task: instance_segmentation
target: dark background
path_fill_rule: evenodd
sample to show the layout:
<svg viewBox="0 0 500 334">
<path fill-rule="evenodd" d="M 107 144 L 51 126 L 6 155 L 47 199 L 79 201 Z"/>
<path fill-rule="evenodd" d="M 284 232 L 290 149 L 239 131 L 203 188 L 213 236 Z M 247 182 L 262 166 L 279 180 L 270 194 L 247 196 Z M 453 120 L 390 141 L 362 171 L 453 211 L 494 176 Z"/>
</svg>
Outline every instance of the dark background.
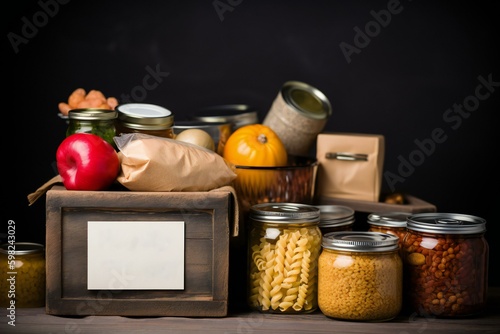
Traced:
<svg viewBox="0 0 500 334">
<path fill-rule="evenodd" d="M 410 194 L 436 205 L 438 211 L 475 215 L 487 220 L 487 239 L 490 245 L 490 285 L 500 285 L 500 276 L 494 274 L 498 245 L 498 178 L 500 81 L 498 37 L 500 8 L 498 1 L 488 2 L 401 1 L 384 25 L 375 24 L 374 12 L 379 15 L 396 1 L 210 1 L 75 1 L 35 0 L 12 2 L 9 10 L 3 10 L 4 36 L 2 46 L 4 75 L 3 140 L 3 161 L 6 166 L 3 207 L 4 225 L 9 220 L 16 221 L 16 241 L 45 242 L 45 197 L 28 207 L 27 196 L 56 174 L 54 166 L 56 148 L 65 136 L 66 123 L 57 116 L 57 107 L 75 88 L 96 89 L 125 103 L 128 94 L 131 101 L 159 104 L 171 110 L 177 120 L 184 120 L 199 108 L 221 104 L 248 104 L 256 107 L 262 121 L 284 81 L 295 80 L 306 82 L 321 90 L 331 101 L 334 111 L 324 131 L 384 134 L 386 142 L 385 171 L 397 174 L 401 156 L 406 159 L 419 150 L 414 141 L 428 141 L 435 129 L 442 128 L 447 139 L 436 146 L 394 190 Z M 363 31 L 369 26 L 371 38 L 347 61 L 340 44 L 355 46 L 356 27 Z M 155 89 L 143 90 L 148 68 L 164 73 Z M 469 102 L 469 111 L 452 122 L 444 119 L 448 109 Z M 481 87 L 479 94 L 490 94 L 481 100 L 475 99 L 480 77 L 494 81 L 493 92 Z M 384 192 L 390 189 L 384 181 Z"/>
</svg>

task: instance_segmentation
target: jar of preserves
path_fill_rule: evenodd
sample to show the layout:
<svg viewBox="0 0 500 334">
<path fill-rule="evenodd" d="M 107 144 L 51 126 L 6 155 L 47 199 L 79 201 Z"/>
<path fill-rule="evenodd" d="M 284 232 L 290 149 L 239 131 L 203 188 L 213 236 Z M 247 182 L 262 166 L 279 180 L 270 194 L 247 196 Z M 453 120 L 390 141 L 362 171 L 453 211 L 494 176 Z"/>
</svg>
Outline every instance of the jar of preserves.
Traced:
<svg viewBox="0 0 500 334">
<path fill-rule="evenodd" d="M 264 203 L 254 205 L 250 208 L 249 219 L 250 227 L 248 249 L 248 271 L 249 275 L 248 302 L 252 309 L 265 313 L 283 313 L 290 314 L 314 312 L 317 308 L 317 261 L 321 248 L 321 232 L 318 227 L 320 212 L 318 208 L 306 204 L 288 203 Z"/>
<path fill-rule="evenodd" d="M 167 138 L 175 138 L 173 127 L 174 121 L 174 117 L 171 111 L 163 107 L 157 105 L 144 103 L 127 103 L 116 107 L 118 114 L 116 123 L 117 135 L 124 133 L 141 133 L 149 135 Z"/>
<path fill-rule="evenodd" d="M 352 208 L 346 206 L 340 205 L 316 205 L 316 207 L 320 209 L 320 220 L 319 227 L 323 235 L 327 233 L 338 231 L 352 231 L 355 220 L 354 216 L 355 212 Z"/>
<path fill-rule="evenodd" d="M 408 217 L 407 224 L 407 233 L 404 239 L 402 248 L 404 264 L 405 300 L 410 312 L 414 312 L 421 316 L 451 317 L 462 317 L 475 315 L 484 311 L 487 299 L 489 246 L 484 236 L 486 229 L 486 221 L 481 218 L 469 215 L 449 213 L 420 213 Z"/>
<path fill-rule="evenodd" d="M 367 222 L 369 225 L 368 231 L 387 233 L 396 235 L 399 239 L 399 244 L 400 249 L 406 232 L 407 219 L 412 213 L 400 212 L 382 212 L 378 213 L 372 213 L 368 215 Z"/>
<path fill-rule="evenodd" d="M 76 133 L 90 133 L 95 134 L 104 139 L 114 147 L 116 147 L 113 138 L 116 134 L 115 121 L 117 117 L 117 112 L 113 110 L 92 108 L 88 108 L 84 109 L 74 109 L 69 111 L 68 116 L 68 127 L 66 132 L 66 136 Z"/>
<path fill-rule="evenodd" d="M 0 303 L 2 307 L 10 307 L 13 305 L 17 308 L 42 307 L 45 305 L 45 273 L 45 253 L 43 244 L 24 242 L 18 242 L 16 243 L 7 243 L 0 246 L 0 261 L 2 269 L 0 279 Z"/>
<path fill-rule="evenodd" d="M 398 238 L 391 234 L 363 231 L 341 231 L 325 234 L 322 239 L 322 251 L 318 261 L 318 307 L 327 316 L 335 319 L 357 321 L 387 321 L 396 317 L 402 309 L 403 266 L 398 247 Z"/>
</svg>

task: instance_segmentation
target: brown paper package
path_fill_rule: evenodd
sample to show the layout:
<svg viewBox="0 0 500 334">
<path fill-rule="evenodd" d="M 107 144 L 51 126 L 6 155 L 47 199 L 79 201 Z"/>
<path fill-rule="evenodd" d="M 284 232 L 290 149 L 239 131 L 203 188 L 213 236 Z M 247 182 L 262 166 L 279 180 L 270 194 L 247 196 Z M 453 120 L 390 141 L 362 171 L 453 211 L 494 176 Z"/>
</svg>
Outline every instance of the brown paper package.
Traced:
<svg viewBox="0 0 500 334">
<path fill-rule="evenodd" d="M 318 176 L 318 195 L 324 197 L 348 199 L 365 201 L 378 202 L 380 196 L 385 148 L 384 136 L 376 134 L 350 133 L 320 133 L 317 138 L 316 155 L 319 163 Z"/>
</svg>

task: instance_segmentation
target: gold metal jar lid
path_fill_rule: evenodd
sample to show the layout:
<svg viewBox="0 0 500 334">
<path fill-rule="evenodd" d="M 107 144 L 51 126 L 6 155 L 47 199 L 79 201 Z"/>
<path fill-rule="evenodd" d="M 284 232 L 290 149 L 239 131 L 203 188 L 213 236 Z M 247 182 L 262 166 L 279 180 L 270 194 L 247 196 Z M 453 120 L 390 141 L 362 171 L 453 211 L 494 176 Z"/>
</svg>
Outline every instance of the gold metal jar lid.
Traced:
<svg viewBox="0 0 500 334">
<path fill-rule="evenodd" d="M 82 120 L 91 121 L 108 120 L 112 120 L 117 118 L 117 111 L 108 109 L 90 108 L 84 108 L 80 109 L 73 109 L 68 112 L 68 120 Z"/>
<path fill-rule="evenodd" d="M 38 243 L 24 242 L 17 242 L 12 244 L 8 243 L 5 243 L 0 246 L 0 253 L 7 254 L 14 252 L 14 255 L 24 255 L 40 253 L 44 252 L 44 246 Z"/>
<path fill-rule="evenodd" d="M 171 111 L 163 107 L 157 105 L 144 103 L 130 103 L 117 106 L 116 109 L 118 113 L 118 119 L 123 126 L 138 130 L 161 130 L 171 128 L 174 122 L 174 117 Z"/>
<path fill-rule="evenodd" d="M 296 111 L 305 116 L 312 119 L 322 120 L 331 116 L 332 110 L 331 104 L 327 97 L 318 89 L 308 84 L 297 81 L 288 81 L 282 86 L 281 93 L 284 101 Z"/>
</svg>

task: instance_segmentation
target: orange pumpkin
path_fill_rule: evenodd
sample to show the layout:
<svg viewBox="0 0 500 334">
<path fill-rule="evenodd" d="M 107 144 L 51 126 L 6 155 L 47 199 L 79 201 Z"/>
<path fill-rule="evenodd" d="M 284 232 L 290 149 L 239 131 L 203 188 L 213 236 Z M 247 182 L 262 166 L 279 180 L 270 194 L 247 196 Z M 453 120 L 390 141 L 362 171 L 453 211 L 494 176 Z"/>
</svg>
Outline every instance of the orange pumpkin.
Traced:
<svg viewBox="0 0 500 334">
<path fill-rule="evenodd" d="M 242 211 L 247 211 L 251 205 L 263 202 L 269 201 L 268 193 L 277 179 L 276 171 L 275 167 L 286 166 L 288 156 L 284 145 L 281 140 L 273 130 L 267 126 L 260 124 L 251 124 L 239 128 L 230 135 L 224 147 L 223 157 L 228 161 L 236 165 L 236 172 L 237 176 L 233 183 L 239 199 Z"/>
<path fill-rule="evenodd" d="M 261 124 L 251 124 L 239 128 L 231 134 L 226 143 L 224 148 L 223 157 L 230 162 L 236 165 L 244 166 L 273 167 L 286 165 L 287 161 L 287 153 L 284 145 L 276 133 L 268 126 Z"/>
</svg>

